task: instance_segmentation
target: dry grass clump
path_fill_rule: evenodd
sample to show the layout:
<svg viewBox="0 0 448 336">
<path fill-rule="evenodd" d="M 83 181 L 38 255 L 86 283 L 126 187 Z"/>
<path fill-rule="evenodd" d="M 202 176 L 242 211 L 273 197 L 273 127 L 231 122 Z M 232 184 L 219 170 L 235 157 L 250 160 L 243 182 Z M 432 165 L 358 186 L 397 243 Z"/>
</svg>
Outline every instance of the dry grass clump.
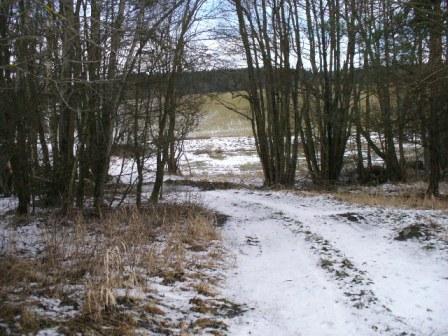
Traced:
<svg viewBox="0 0 448 336">
<path fill-rule="evenodd" d="M 2 322 L 10 326 L 10 330 L 7 334 L 0 326 L 0 335 L 11 334 L 11 330 L 15 334 L 35 334 L 39 330 L 47 327 L 51 325 L 51 321 L 48 319 L 40 316 L 32 309 L 27 304 L 21 303 L 14 303 L 4 302 L 0 304 L 0 315 Z"/>
<path fill-rule="evenodd" d="M 378 194 L 360 193 L 340 192 L 333 195 L 340 200 L 346 202 L 372 206 L 391 207 L 398 208 L 421 209 L 448 210 L 448 198 L 440 198 L 428 197 L 424 195 L 414 194 L 413 195 L 409 194 L 387 195 Z"/>
<path fill-rule="evenodd" d="M 14 286 L 21 282 L 26 282 L 31 283 L 43 281 L 42 274 L 38 270 L 38 266 L 40 265 L 33 260 L 29 258 L 22 258 L 12 255 L 6 255 L 4 256 L 0 256 L 0 270 L 1 268 L 0 277 L 0 288 L 5 288 L 9 286 Z"/>
<path fill-rule="evenodd" d="M 158 263 L 153 264 L 153 265 L 157 271 L 158 275 L 163 277 L 165 283 L 172 283 L 183 280 L 185 272 L 184 271 L 187 265 L 186 254 L 185 246 L 182 241 L 182 237 L 181 232 L 177 226 L 175 226 L 173 231 L 168 234 L 167 242 L 164 247 L 160 254 L 161 258 L 158 258 Z"/>
<path fill-rule="evenodd" d="M 165 313 L 162 309 L 157 306 L 153 304 L 147 304 L 149 305 L 145 305 L 144 308 L 145 312 L 146 312 L 153 315 L 165 315 Z"/>
<path fill-rule="evenodd" d="M 121 335 L 132 334 L 137 324 L 136 317 L 144 313 L 161 316 L 165 313 L 154 304 L 150 306 L 128 295 L 133 290 L 141 294 L 143 299 L 150 290 L 147 279 L 154 275 L 159 275 L 169 283 L 183 280 L 191 261 L 187 256 L 187 248 L 200 245 L 207 246 L 220 237 L 214 226 L 215 216 L 198 205 L 188 203 L 184 204 L 163 204 L 140 209 L 129 207 L 112 210 L 104 215 L 101 219 L 76 213 L 70 218 L 51 215 L 42 231 L 43 250 L 36 254 L 18 256 L 12 251 L 0 256 L 0 297 L 5 303 L 0 310 L 0 322 L 19 324 L 21 332 L 30 332 L 38 329 L 44 316 L 38 316 L 33 309 L 37 303 L 30 299 L 30 295 L 58 299 L 69 303 L 79 312 L 69 320 L 52 321 L 49 326 L 58 325 L 69 333 L 94 333 L 101 326 L 107 326 L 111 334 Z M 7 309 L 6 302 L 14 302 L 27 309 Z M 125 311 L 141 311 L 134 316 Z"/>
<path fill-rule="evenodd" d="M 203 282 L 201 282 L 197 284 L 196 283 L 195 288 L 198 293 L 199 294 L 212 297 L 216 295 L 216 294 L 213 288 L 211 287 L 209 283 Z"/>
<path fill-rule="evenodd" d="M 211 330 L 207 330 L 210 334 L 219 335 L 225 335 L 218 330 L 221 330 L 226 331 L 227 329 L 227 325 L 223 322 L 219 320 L 208 318 L 199 318 L 193 323 L 193 327 L 196 332 L 199 332 L 200 330 L 209 329 L 213 329 Z"/>
<path fill-rule="evenodd" d="M 213 215 L 192 211 L 188 216 L 186 220 L 186 234 L 183 240 L 188 243 L 204 243 L 217 240 L 220 238 L 215 226 L 211 225 L 214 219 Z"/>
<path fill-rule="evenodd" d="M 186 203 L 181 206 L 173 204 L 164 204 L 161 216 L 157 219 L 159 230 L 161 235 L 165 236 L 166 243 L 159 250 L 157 244 L 145 254 L 145 260 L 153 275 L 159 276 L 163 278 L 165 284 L 169 284 L 179 281 L 185 280 L 186 269 L 189 268 L 192 262 L 188 257 L 187 250 L 195 252 L 199 252 L 206 251 L 210 246 L 214 242 L 220 238 L 219 234 L 216 228 L 216 219 L 214 214 L 195 204 L 191 203 Z M 198 263 L 197 259 L 192 263 Z"/>
<path fill-rule="evenodd" d="M 127 288 L 137 286 L 135 272 L 132 268 L 128 270 L 126 264 L 128 260 L 132 263 L 132 257 L 129 253 L 124 242 L 121 246 L 116 246 L 113 248 L 107 248 L 100 263 L 96 269 L 92 270 L 93 276 L 86 285 L 83 309 L 85 314 L 89 315 L 94 320 L 101 320 L 103 313 L 108 311 L 117 304 L 117 298 L 114 289 L 121 288 Z"/>
<path fill-rule="evenodd" d="M 32 311 L 28 308 L 26 307 L 22 307 L 20 314 L 20 323 L 24 332 L 32 332 L 38 330 L 40 326 L 40 320 L 38 316 Z"/>
</svg>

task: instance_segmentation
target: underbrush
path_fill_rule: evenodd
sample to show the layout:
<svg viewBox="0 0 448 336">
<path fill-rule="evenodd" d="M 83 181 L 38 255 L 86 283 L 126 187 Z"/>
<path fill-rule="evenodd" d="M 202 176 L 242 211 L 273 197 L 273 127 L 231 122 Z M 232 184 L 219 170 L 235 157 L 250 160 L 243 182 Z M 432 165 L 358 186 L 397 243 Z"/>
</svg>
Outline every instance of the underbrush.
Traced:
<svg viewBox="0 0 448 336">
<path fill-rule="evenodd" d="M 442 194 L 439 197 L 429 196 L 426 193 L 427 184 L 421 181 L 409 183 L 399 183 L 395 184 L 387 183 L 374 186 L 354 185 L 319 185 L 309 184 L 302 186 L 302 190 L 298 191 L 299 194 L 310 195 L 329 195 L 341 201 L 355 204 L 378 207 L 410 209 L 431 210 L 448 210 L 448 186 L 445 182 L 440 185 Z"/>
<path fill-rule="evenodd" d="M 404 192 L 392 194 L 382 193 L 354 192 L 347 192 L 343 191 L 341 192 L 337 192 L 333 194 L 339 200 L 351 203 L 372 206 L 391 207 L 396 208 L 417 209 L 448 210 L 448 197 L 445 196 L 441 197 L 431 197 L 419 192 Z"/>
<path fill-rule="evenodd" d="M 216 228 L 216 215 L 193 203 L 176 204 L 172 203 L 138 209 L 131 207 L 112 210 L 100 218 L 90 217 L 74 212 L 71 217 L 49 216 L 39 231 L 40 249 L 18 250 L 11 237 L 0 252 L 0 334 L 13 335 L 32 333 L 45 329 L 52 329 L 63 334 L 74 334 L 78 333 L 90 335 L 103 334 L 122 335 L 145 334 L 144 330 L 163 334 L 184 333 L 197 327 L 196 319 L 207 318 L 213 320 L 213 316 L 191 315 L 188 302 L 190 296 L 215 296 L 214 286 L 220 281 L 219 270 L 223 262 L 219 233 Z M 186 303 L 170 302 L 166 293 L 172 290 L 187 293 Z M 222 329 L 222 322 L 213 324 Z"/>
</svg>

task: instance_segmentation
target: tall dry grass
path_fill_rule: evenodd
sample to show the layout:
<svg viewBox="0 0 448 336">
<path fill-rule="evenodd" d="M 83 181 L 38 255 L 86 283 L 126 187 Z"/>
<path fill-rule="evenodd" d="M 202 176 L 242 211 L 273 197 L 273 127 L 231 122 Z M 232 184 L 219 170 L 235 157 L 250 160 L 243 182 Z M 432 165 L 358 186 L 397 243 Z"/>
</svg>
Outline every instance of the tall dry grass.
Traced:
<svg viewBox="0 0 448 336">
<path fill-rule="evenodd" d="M 54 215 L 49 217 L 45 227 L 41 230 L 43 249 L 36 255 L 31 254 L 19 256 L 12 250 L 0 257 L 0 277 L 0 322 L 15 326 L 17 332 L 30 332 L 30 326 L 34 325 L 36 330 L 43 324 L 39 322 L 22 324 L 1 311 L 19 311 L 25 306 L 32 313 L 30 296 L 37 294 L 70 302 L 79 307 L 79 311 L 73 319 L 64 323 L 67 332 L 83 332 L 98 325 L 109 325 L 120 334 L 131 333 L 135 321 L 117 307 L 123 292 L 127 293 L 133 290 L 143 293 L 150 291 L 147 278 L 155 275 L 163 277 L 168 283 L 180 280 L 185 273 L 190 261 L 187 258 L 186 249 L 196 246 L 203 246 L 205 250 L 212 241 L 220 239 L 215 227 L 215 216 L 205 209 L 193 203 L 183 204 L 161 204 L 140 209 L 129 207 L 112 210 L 104 215 L 101 219 L 76 213 L 70 218 Z M 53 321 L 49 325 L 61 323 Z"/>
<path fill-rule="evenodd" d="M 448 210 L 448 200 L 446 197 L 442 198 L 424 196 L 424 194 L 408 194 L 406 193 L 394 195 L 374 194 L 362 193 L 338 192 L 333 194 L 335 198 L 345 202 L 371 206 L 389 207 L 396 208 L 416 209 L 439 210 Z"/>
</svg>

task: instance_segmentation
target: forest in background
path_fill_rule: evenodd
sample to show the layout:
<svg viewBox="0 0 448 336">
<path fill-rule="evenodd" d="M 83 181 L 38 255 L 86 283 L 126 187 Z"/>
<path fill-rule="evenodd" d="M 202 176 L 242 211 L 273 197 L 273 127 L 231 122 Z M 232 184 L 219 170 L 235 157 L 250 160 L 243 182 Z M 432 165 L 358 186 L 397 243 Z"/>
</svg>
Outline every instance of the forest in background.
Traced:
<svg viewBox="0 0 448 336">
<path fill-rule="evenodd" d="M 217 13 L 205 10 L 209 5 L 206 0 L 137 1 L 123 0 L 55 0 L 44 3 L 32 0 L 4 0 L 0 6 L 0 163 L 2 167 L 2 188 L 5 193 L 14 192 L 18 198 L 18 213 L 26 213 L 37 198 L 43 206 L 60 206 L 65 213 L 74 207 L 84 208 L 92 198 L 94 207 L 100 215 L 105 204 L 111 155 L 115 146 L 125 144 L 137 167 L 138 177 L 134 187 L 137 206 L 141 205 L 146 160 L 156 158 L 155 177 L 150 200 L 156 203 L 160 197 L 165 171 L 177 174 L 180 143 L 197 124 L 203 93 L 240 91 L 250 105 L 250 121 L 263 170 L 265 186 L 294 186 L 299 155 L 304 155 L 310 176 L 316 185 L 332 185 L 339 180 L 349 137 L 355 137 L 357 145 L 357 167 L 359 182 L 368 181 L 373 169 L 371 152 L 383 159 L 385 179 L 393 182 L 406 181 L 406 164 L 422 165 L 426 172 L 428 183 L 427 195 L 439 196 L 439 183 L 448 166 L 447 60 L 448 56 L 447 2 L 440 0 L 348 0 L 265 0 L 255 1 L 233 0 L 220 4 L 222 13 L 228 18 L 213 27 L 211 35 L 223 44 L 222 55 L 244 55 L 245 69 L 204 71 L 217 62 L 200 41 L 203 33 L 200 23 Z M 422 146 L 421 159 L 406 163 L 405 145 L 412 137 Z M 367 154 L 363 149 L 363 142 L 367 142 Z"/>
</svg>

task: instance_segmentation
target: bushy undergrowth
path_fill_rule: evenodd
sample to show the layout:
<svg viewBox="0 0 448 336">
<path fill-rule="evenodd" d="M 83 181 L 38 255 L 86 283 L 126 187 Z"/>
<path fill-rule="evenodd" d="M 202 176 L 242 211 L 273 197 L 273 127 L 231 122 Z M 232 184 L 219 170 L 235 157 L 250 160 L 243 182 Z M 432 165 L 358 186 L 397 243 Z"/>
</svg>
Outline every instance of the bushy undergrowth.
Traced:
<svg viewBox="0 0 448 336">
<path fill-rule="evenodd" d="M 335 197 L 340 200 L 351 203 L 373 206 L 390 207 L 396 208 L 415 209 L 448 210 L 448 198 L 444 197 L 429 197 L 423 193 L 402 193 L 393 195 L 361 193 L 339 192 L 335 193 Z"/>
<path fill-rule="evenodd" d="M 17 334 L 32 333 L 43 328 L 54 327 L 63 333 L 102 334 L 105 330 L 109 334 L 133 334 L 133 330 L 143 323 L 154 329 L 159 328 L 150 316 L 163 314 L 156 299 L 153 303 L 140 302 L 142 297 L 147 298 L 151 290 L 150 277 L 160 277 L 166 284 L 181 281 L 194 268 L 199 269 L 213 263 L 219 256 L 219 252 L 209 247 L 218 245 L 219 235 L 215 227 L 216 219 L 214 214 L 195 204 L 189 203 L 177 204 L 173 203 L 147 207 L 139 210 L 133 207 L 111 210 L 100 219 L 76 213 L 69 217 L 51 215 L 40 230 L 42 249 L 35 251 L 17 251 L 11 241 L 1 252 L 0 261 L 0 334 Z M 194 288 L 198 293 L 213 292 L 209 286 L 202 283 L 200 275 Z M 54 306 L 53 313 L 39 314 L 47 301 Z M 192 258 L 192 251 L 196 251 L 201 255 Z"/>
</svg>

